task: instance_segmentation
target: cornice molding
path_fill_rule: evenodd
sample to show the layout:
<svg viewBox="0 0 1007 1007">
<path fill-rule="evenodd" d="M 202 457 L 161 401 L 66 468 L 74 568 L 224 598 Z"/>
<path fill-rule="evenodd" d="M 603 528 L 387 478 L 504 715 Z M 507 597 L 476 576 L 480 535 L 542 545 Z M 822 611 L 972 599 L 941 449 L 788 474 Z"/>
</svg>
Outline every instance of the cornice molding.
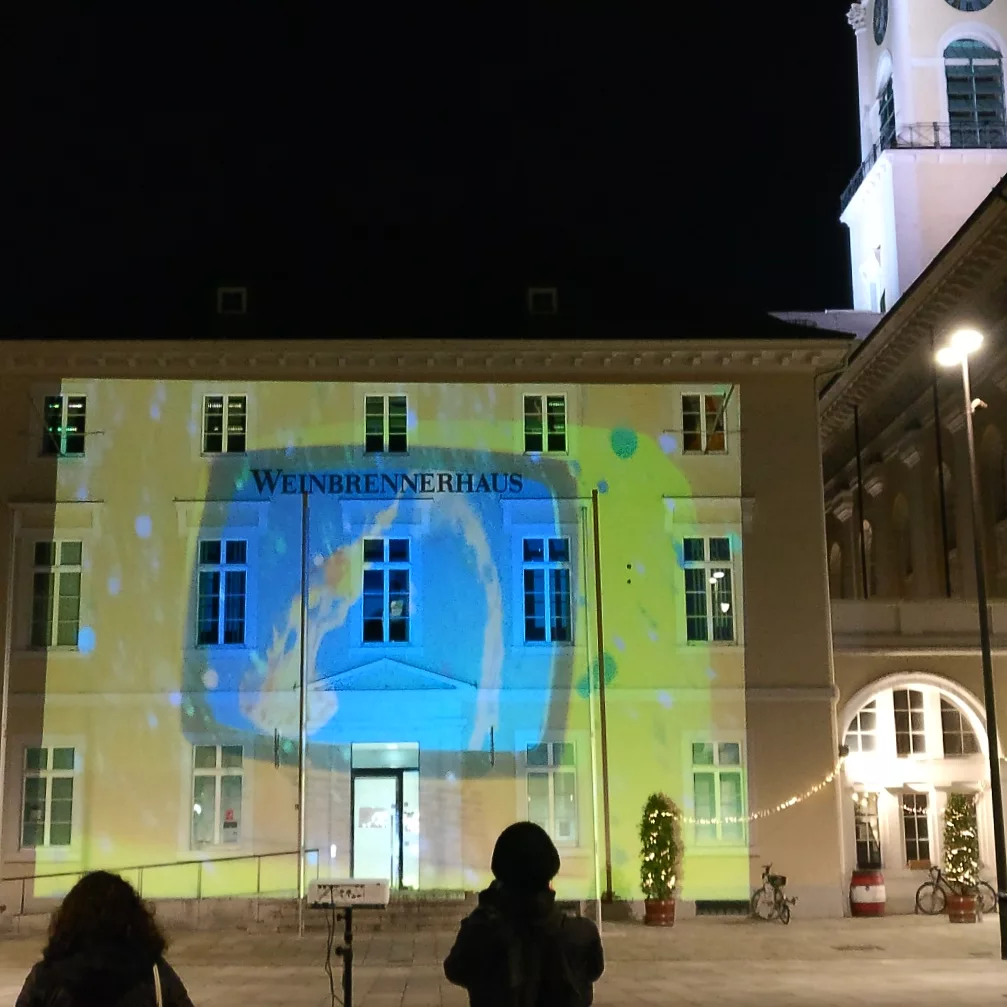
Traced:
<svg viewBox="0 0 1007 1007">
<path fill-rule="evenodd" d="M 834 500 L 832 504 L 832 510 L 835 516 L 840 522 L 845 523 L 852 515 L 854 511 L 854 496 L 852 490 L 848 489 L 839 493 Z"/>
<path fill-rule="evenodd" d="M 210 375 L 223 378 L 310 380 L 375 381 L 386 375 L 400 381 L 405 371 L 417 382 L 448 377 L 455 381 L 530 380 L 539 374 L 575 382 L 590 380 L 660 383 L 676 372 L 773 371 L 820 373 L 842 366 L 850 347 L 850 340 L 825 338 L 805 341 L 687 340 L 604 342 L 595 340 L 554 342 L 429 340 L 383 341 L 378 344 L 344 340 L 282 341 L 201 341 L 164 343 L 77 341 L 0 341 L 0 367 L 6 374 L 32 376 L 189 378 Z"/>
<path fill-rule="evenodd" d="M 897 448 L 898 457 L 907 468 L 913 469 L 920 463 L 922 456 L 920 445 L 922 430 L 914 429 L 906 432 L 898 443 Z"/>
<path fill-rule="evenodd" d="M 873 463 L 868 465 L 864 473 L 864 488 L 872 499 L 876 499 L 884 491 L 885 481 L 885 476 L 883 465 L 879 463 Z"/>
</svg>

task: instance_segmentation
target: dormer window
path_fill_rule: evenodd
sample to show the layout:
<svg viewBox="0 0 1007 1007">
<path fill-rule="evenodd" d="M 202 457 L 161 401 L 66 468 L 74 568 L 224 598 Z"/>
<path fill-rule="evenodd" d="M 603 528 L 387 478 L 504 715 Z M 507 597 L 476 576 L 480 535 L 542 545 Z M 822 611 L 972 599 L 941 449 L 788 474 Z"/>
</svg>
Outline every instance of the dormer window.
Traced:
<svg viewBox="0 0 1007 1007">
<path fill-rule="evenodd" d="M 217 287 L 217 315 L 244 315 L 247 311 L 247 287 Z"/>
<path fill-rule="evenodd" d="M 530 314 L 534 316 L 555 316 L 558 312 L 557 290 L 553 287 L 530 287 L 528 291 L 528 309 Z"/>
</svg>

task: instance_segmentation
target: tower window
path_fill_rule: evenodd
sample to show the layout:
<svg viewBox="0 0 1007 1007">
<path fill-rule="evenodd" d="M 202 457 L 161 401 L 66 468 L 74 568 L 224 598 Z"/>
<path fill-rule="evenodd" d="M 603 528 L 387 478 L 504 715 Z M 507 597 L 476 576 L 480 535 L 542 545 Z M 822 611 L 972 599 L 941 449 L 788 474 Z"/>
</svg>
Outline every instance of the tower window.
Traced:
<svg viewBox="0 0 1007 1007">
<path fill-rule="evenodd" d="M 892 78 L 889 76 L 878 96 L 879 104 L 879 144 L 882 149 L 886 149 L 895 145 L 896 133 L 894 94 Z"/>
<path fill-rule="evenodd" d="M 954 147 L 1003 147 L 1006 141 L 1003 66 L 1002 55 L 992 47 L 976 39 L 965 38 L 951 43 L 944 52 L 950 131 L 950 144 Z"/>
<path fill-rule="evenodd" d="M 217 287 L 217 314 L 222 315 L 244 315 L 247 311 L 247 289 L 243 287 Z"/>
<path fill-rule="evenodd" d="M 558 314 L 558 300 L 556 287 L 533 287 L 528 289 L 528 310 L 531 315 L 544 316 L 552 316 Z"/>
</svg>

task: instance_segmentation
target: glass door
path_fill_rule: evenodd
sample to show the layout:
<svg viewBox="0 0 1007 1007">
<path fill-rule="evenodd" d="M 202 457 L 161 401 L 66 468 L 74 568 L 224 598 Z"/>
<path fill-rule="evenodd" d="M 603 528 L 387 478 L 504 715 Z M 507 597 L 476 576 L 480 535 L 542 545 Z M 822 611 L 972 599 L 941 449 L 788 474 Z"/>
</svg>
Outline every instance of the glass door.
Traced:
<svg viewBox="0 0 1007 1007">
<path fill-rule="evenodd" d="M 371 771 L 353 773 L 353 878 L 387 879 L 392 888 L 400 887 L 402 879 L 402 796 L 401 773 L 384 773 Z"/>
</svg>

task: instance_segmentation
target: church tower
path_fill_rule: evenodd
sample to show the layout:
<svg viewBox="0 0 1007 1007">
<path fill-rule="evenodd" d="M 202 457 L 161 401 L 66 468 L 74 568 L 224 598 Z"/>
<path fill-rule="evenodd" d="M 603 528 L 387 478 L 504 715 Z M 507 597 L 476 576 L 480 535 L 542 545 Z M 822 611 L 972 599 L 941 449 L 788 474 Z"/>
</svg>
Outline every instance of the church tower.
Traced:
<svg viewBox="0 0 1007 1007">
<path fill-rule="evenodd" d="M 842 197 L 841 220 L 849 228 L 854 309 L 881 312 L 891 307 L 935 257 L 1007 170 L 1007 137 L 1003 63 L 1007 33 L 1007 0 L 867 0 L 852 5 L 847 18 L 856 35 L 862 162 Z"/>
</svg>

